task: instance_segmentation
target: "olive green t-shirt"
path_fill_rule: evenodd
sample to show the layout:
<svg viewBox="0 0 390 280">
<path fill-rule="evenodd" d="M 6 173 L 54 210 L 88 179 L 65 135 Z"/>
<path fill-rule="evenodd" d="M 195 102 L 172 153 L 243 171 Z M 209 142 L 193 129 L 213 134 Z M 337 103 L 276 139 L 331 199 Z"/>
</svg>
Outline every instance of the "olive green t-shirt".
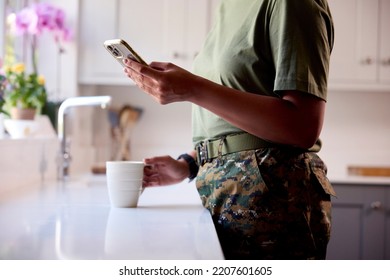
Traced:
<svg viewBox="0 0 390 280">
<path fill-rule="evenodd" d="M 330 55 L 333 44 L 333 25 L 328 5 L 326 0 L 222 0 L 218 10 L 216 21 L 206 40 L 202 50 L 194 61 L 193 72 L 216 83 L 250 93 L 272 96 L 279 99 L 278 92 L 286 90 L 295 90 L 314 95 L 326 101 L 327 95 L 327 81 Z M 242 131 L 206 109 L 193 105 L 193 139 L 194 145 L 203 140 L 216 138 L 223 135 Z M 241 111 L 246 108 L 236 108 Z"/>
</svg>

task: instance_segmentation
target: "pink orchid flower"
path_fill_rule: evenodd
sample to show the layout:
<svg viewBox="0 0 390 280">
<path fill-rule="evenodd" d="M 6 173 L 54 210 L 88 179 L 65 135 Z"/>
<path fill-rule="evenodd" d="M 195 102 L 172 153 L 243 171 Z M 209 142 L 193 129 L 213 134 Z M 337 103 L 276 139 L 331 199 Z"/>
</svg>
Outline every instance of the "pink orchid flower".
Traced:
<svg viewBox="0 0 390 280">
<path fill-rule="evenodd" d="M 34 35 L 39 35 L 46 31 L 53 33 L 55 38 L 55 41 L 58 42 L 61 40 L 65 41 L 69 41 L 72 35 L 70 29 L 66 27 L 65 22 L 65 12 L 61 9 L 49 4 L 45 3 L 36 3 L 21 10 L 16 14 L 15 27 L 15 35 L 22 35 L 27 33 Z"/>
</svg>

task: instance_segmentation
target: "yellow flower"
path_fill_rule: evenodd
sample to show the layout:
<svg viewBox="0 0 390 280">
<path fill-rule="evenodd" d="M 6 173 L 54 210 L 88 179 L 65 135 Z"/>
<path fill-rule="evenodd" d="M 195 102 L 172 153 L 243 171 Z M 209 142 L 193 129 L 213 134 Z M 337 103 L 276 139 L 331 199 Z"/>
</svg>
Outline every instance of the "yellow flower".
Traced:
<svg viewBox="0 0 390 280">
<path fill-rule="evenodd" d="M 46 85 L 45 84 L 45 79 L 43 75 L 39 75 L 38 78 L 38 84 L 42 86 Z"/>
<path fill-rule="evenodd" d="M 21 73 L 25 71 L 25 65 L 22 63 L 18 63 L 12 66 L 12 71 L 16 73 Z"/>
</svg>

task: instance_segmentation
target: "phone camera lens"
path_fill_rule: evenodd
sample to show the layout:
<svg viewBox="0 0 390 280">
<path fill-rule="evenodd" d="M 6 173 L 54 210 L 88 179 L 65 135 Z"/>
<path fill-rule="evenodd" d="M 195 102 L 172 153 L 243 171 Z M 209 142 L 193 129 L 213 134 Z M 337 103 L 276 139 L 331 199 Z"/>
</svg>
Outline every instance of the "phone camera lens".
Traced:
<svg viewBox="0 0 390 280">
<path fill-rule="evenodd" d="M 110 46 L 107 46 L 107 48 L 110 52 L 111 51 L 114 49 Z"/>
<path fill-rule="evenodd" d="M 113 52 L 113 54 L 117 57 L 121 57 L 121 53 L 120 50 L 119 50 L 116 48 L 114 48 L 112 52 Z"/>
</svg>

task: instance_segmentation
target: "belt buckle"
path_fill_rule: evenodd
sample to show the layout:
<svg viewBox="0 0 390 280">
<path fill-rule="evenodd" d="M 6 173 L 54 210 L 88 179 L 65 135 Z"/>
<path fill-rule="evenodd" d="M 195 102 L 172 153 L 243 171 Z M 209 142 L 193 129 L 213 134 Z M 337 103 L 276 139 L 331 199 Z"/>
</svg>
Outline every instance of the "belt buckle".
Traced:
<svg viewBox="0 0 390 280">
<path fill-rule="evenodd" d="M 197 148 L 197 156 L 198 164 L 201 166 L 208 161 L 208 156 L 207 141 L 200 143 Z"/>
</svg>

